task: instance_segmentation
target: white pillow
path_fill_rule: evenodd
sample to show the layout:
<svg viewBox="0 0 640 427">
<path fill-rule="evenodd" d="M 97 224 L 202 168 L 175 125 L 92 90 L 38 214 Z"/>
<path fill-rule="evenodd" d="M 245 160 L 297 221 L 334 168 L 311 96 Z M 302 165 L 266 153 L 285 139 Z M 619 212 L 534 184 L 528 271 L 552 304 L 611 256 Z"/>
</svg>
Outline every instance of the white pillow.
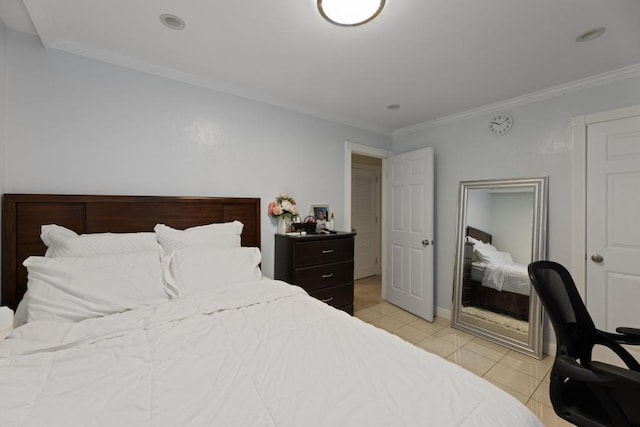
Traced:
<svg viewBox="0 0 640 427">
<path fill-rule="evenodd" d="M 204 290 L 223 287 L 233 283 L 260 280 L 262 276 L 259 266 L 261 259 L 260 249 L 253 247 L 247 247 L 224 249 L 216 247 L 191 247 L 178 250 L 172 253 L 170 265 L 171 277 L 182 295 L 189 295 Z"/>
<path fill-rule="evenodd" d="M 14 325 L 14 313 L 9 307 L 3 306 L 0 309 L 0 341 L 9 336 L 13 329 Z"/>
<path fill-rule="evenodd" d="M 92 257 L 65 257 L 61 258 L 29 257 L 23 264 L 28 270 L 28 287 L 27 316 L 28 322 L 40 320 L 52 320 L 75 321 L 121 312 L 143 306 L 158 304 L 169 299 L 164 291 L 163 272 L 160 260 L 160 249 L 153 251 Z"/>
<path fill-rule="evenodd" d="M 16 309 L 14 316 L 14 328 L 16 328 L 26 323 L 27 323 L 27 308 L 29 296 L 28 289 L 23 296 Z"/>
<path fill-rule="evenodd" d="M 487 263 L 491 262 L 491 259 L 495 258 L 495 254 L 497 253 L 497 249 L 489 243 L 477 242 L 474 246 L 474 257 L 478 261 Z"/>
<path fill-rule="evenodd" d="M 182 230 L 178 230 L 163 224 L 157 224 L 154 228 L 157 239 L 167 254 L 171 254 L 174 250 L 195 246 L 214 246 L 222 248 L 236 248 L 241 246 L 241 235 L 243 228 L 243 224 L 237 220 L 232 222 L 211 224 L 207 225 L 193 227 Z"/>
<path fill-rule="evenodd" d="M 73 231 L 58 225 L 51 224 L 41 226 L 41 239 L 48 248 L 45 255 L 50 258 L 65 257 L 78 257 L 150 251 L 158 249 L 158 244 L 154 233 L 150 232 L 130 233 L 96 233 L 79 235 Z"/>
<path fill-rule="evenodd" d="M 479 243 L 481 244 L 475 244 L 474 249 L 475 249 L 474 254 L 480 262 L 489 263 L 501 264 L 505 264 L 509 265 L 514 263 L 510 253 L 497 250 L 498 249 L 490 244 Z"/>
</svg>

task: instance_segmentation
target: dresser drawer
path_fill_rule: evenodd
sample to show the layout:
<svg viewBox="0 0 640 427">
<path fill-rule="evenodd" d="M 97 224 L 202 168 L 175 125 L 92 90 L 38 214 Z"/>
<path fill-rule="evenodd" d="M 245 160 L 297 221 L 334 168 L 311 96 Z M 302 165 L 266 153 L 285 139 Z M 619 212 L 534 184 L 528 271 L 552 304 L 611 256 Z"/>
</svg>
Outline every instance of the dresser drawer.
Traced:
<svg viewBox="0 0 640 427">
<path fill-rule="evenodd" d="M 352 260 L 354 252 L 354 242 L 353 238 L 342 238 L 338 239 L 332 239 L 302 242 L 298 242 L 295 247 L 295 267 L 323 264 L 344 260 Z"/>
<path fill-rule="evenodd" d="M 352 260 L 340 262 L 320 265 L 319 266 L 305 267 L 295 269 L 293 283 L 304 288 L 305 290 L 310 291 L 329 287 L 350 282 L 353 282 L 353 274 L 354 262 Z"/>
<path fill-rule="evenodd" d="M 347 284 L 341 285 L 310 292 L 311 296 L 320 300 L 334 307 L 339 308 L 353 303 L 353 291 L 354 293 L 353 283 L 349 283 Z"/>
</svg>

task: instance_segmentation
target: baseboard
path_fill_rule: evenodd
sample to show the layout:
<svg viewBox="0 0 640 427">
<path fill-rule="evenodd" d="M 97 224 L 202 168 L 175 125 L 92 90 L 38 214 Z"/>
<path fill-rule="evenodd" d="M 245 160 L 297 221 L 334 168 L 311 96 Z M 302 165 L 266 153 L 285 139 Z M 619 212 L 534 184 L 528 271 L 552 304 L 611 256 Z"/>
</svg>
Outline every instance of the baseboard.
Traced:
<svg viewBox="0 0 640 427">
<path fill-rule="evenodd" d="M 435 315 L 436 317 L 440 317 L 449 320 L 451 320 L 451 310 L 436 306 L 435 309 Z"/>
<path fill-rule="evenodd" d="M 555 342 L 544 341 L 543 344 L 543 353 L 551 357 L 555 357 L 557 347 Z"/>
</svg>

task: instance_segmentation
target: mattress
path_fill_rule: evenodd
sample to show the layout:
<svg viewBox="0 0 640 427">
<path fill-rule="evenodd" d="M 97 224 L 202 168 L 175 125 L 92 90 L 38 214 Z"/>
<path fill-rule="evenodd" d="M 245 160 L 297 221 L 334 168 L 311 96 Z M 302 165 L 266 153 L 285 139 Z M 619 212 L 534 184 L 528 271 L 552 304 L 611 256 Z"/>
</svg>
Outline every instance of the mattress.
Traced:
<svg viewBox="0 0 640 427">
<path fill-rule="evenodd" d="M 308 296 L 302 289 L 277 281 L 266 280 L 242 283 L 112 315 L 75 322 L 34 321 L 15 329 L 10 337 L 0 342 L 0 425 L 120 425 L 321 426 L 542 426 L 538 419 L 520 402 L 491 384 L 457 366 Z"/>
<path fill-rule="evenodd" d="M 500 291 L 506 291 L 522 295 L 530 295 L 531 289 L 531 285 L 526 266 L 519 264 L 509 264 L 487 263 L 473 261 L 471 269 L 471 276 L 472 280 L 480 282 L 483 286 Z"/>
</svg>

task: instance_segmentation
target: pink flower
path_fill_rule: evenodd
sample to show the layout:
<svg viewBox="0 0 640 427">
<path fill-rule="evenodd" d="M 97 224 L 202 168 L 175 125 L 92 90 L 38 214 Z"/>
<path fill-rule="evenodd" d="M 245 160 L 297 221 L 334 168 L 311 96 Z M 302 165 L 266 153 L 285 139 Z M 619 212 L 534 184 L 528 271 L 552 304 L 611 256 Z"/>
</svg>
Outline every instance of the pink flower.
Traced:
<svg viewBox="0 0 640 427">
<path fill-rule="evenodd" d="M 283 212 L 282 208 L 275 202 L 271 202 L 268 206 L 268 214 L 272 216 L 280 216 Z"/>
</svg>

